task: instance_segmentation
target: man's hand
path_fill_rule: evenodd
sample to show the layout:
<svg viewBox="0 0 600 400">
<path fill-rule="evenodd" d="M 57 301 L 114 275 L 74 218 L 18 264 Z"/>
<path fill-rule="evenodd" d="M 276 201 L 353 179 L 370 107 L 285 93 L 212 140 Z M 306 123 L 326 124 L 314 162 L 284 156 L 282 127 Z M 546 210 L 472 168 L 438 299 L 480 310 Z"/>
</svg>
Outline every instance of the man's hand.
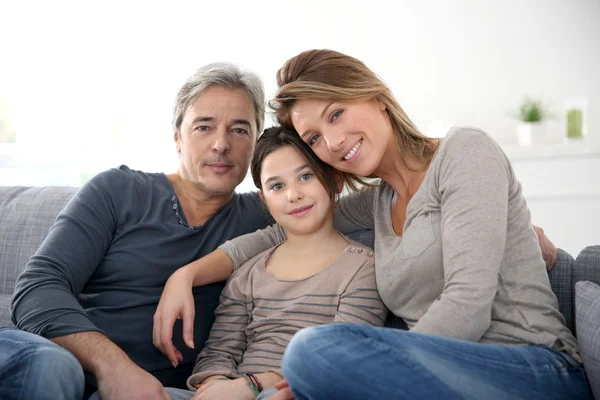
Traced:
<svg viewBox="0 0 600 400">
<path fill-rule="evenodd" d="M 295 400 L 295 398 L 289 386 L 288 382 L 285 379 L 281 381 L 274 385 L 274 387 L 278 390 L 277 393 L 270 397 L 268 400 Z"/>
<path fill-rule="evenodd" d="M 195 314 L 194 299 L 192 290 L 193 278 L 187 268 L 183 267 L 173 273 L 167 282 L 164 289 L 156 311 L 154 315 L 153 330 L 153 344 L 170 360 L 173 367 L 177 366 L 179 361 L 183 361 L 183 357 L 179 350 L 175 348 L 172 341 L 173 329 L 176 319 L 183 319 L 183 333 L 184 341 L 189 348 L 194 348 L 194 318 Z"/>
<path fill-rule="evenodd" d="M 88 331 L 53 338 L 51 340 L 73 353 L 83 366 L 84 370 L 96 376 L 100 398 L 104 400 L 122 399 L 131 400 L 155 399 L 162 400 L 170 400 L 170 396 L 166 392 L 159 381 L 153 376 L 139 367 L 127 356 L 125 352 L 100 332 Z"/>
<path fill-rule="evenodd" d="M 232 380 L 213 380 L 201 386 L 196 392 L 192 400 L 254 400 L 256 397 L 255 393 L 250 388 L 244 378 L 240 378 Z"/>
<path fill-rule="evenodd" d="M 545 234 L 543 229 L 539 227 L 534 225 L 534 230 L 538 238 L 540 248 L 542 252 L 543 259 L 545 260 L 547 270 L 549 271 L 556 265 L 557 259 L 557 250 L 555 246 L 549 239 Z"/>
<path fill-rule="evenodd" d="M 172 400 L 161 384 L 156 378 L 133 363 L 127 365 L 118 367 L 98 375 L 97 376 L 99 397 L 103 400 Z"/>
</svg>

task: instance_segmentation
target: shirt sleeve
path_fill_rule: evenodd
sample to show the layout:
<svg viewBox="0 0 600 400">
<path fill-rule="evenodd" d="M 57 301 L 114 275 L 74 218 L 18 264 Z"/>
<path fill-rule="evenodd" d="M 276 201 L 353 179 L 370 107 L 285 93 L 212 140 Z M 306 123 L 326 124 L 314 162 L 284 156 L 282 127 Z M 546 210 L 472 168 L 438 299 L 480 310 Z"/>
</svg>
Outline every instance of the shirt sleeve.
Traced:
<svg viewBox="0 0 600 400">
<path fill-rule="evenodd" d="M 28 263 L 24 271 L 17 279 L 11 305 L 11 317 L 16 326 L 23 330 L 51 338 L 84 331 L 101 331 L 91 321 L 77 299 L 80 293 L 102 260 L 112 240 L 114 232 L 118 224 L 122 203 L 117 202 L 117 193 L 124 199 L 128 199 L 132 180 L 127 175 L 129 169 L 112 169 L 96 176 L 81 188 L 60 213 L 40 247 Z"/>
<path fill-rule="evenodd" d="M 388 312 L 379 295 L 377 290 L 375 276 L 375 267 L 373 262 L 365 262 L 355 275 L 340 297 L 338 308 L 334 317 L 334 322 L 344 322 L 364 324 L 376 326 L 383 326 Z"/>
<path fill-rule="evenodd" d="M 370 188 L 362 192 L 351 193 L 340 198 L 337 205 L 334 216 L 334 227 L 343 234 L 347 234 L 362 229 L 374 229 L 374 210 L 373 199 L 376 194 L 377 188 Z"/>
<path fill-rule="evenodd" d="M 243 235 L 226 242 L 218 247 L 222 250 L 232 259 L 234 266 L 234 270 L 247 261 L 259 254 L 282 243 L 287 239 L 284 231 L 279 224 L 275 224 L 264 229 L 258 230 L 255 232 Z"/>
<path fill-rule="evenodd" d="M 452 142 L 447 145 L 442 159 L 437 182 L 441 203 L 441 235 L 445 284 L 441 295 L 414 326 L 412 331 L 472 341 L 478 341 L 490 326 L 492 305 L 497 289 L 497 281 L 505 250 L 507 226 L 509 184 L 512 174 L 509 163 L 499 146 L 483 132 L 473 129 L 456 132 Z"/>
<path fill-rule="evenodd" d="M 263 252 L 284 242 L 287 238 L 283 229 L 278 223 L 255 232 L 240 236 L 226 242 L 219 247 L 222 250 L 232 259 L 234 266 L 234 270 L 253 257 Z M 374 188 L 364 192 L 350 194 L 341 198 L 336 208 L 334 219 L 334 225 L 336 229 L 345 234 L 353 232 L 361 229 L 373 229 L 374 225 L 373 218 L 373 193 L 371 192 Z"/>
<path fill-rule="evenodd" d="M 238 275 L 233 275 L 221 294 L 220 303 L 215 312 L 216 318 L 204 347 L 198 357 L 191 376 L 187 382 L 188 387 L 192 390 L 206 378 L 215 375 L 222 375 L 232 378 L 237 378 L 237 368 L 241 361 L 246 348 L 246 336 L 245 331 L 249 323 L 249 311 L 248 306 L 251 302 L 248 293 L 244 293 L 243 284 L 248 282 L 247 275 L 242 276 Z M 241 272 L 241 269 L 235 272 Z"/>
</svg>

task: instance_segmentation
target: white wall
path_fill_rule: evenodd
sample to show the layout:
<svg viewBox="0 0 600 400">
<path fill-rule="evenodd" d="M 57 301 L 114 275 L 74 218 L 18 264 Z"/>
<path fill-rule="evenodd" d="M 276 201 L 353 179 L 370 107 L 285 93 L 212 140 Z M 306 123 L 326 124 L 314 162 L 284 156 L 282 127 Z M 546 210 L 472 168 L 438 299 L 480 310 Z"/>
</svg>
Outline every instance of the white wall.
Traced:
<svg viewBox="0 0 600 400">
<path fill-rule="evenodd" d="M 562 129 L 564 122 L 562 106 L 565 99 L 581 96 L 588 97 L 588 141 L 593 150 L 600 146 L 600 0 L 516 0 L 344 1 L 197 1 L 144 2 L 123 0 L 102 2 L 58 1 L 3 2 L 0 38 L 4 50 L 0 69 L 0 96 L 16 98 L 18 105 L 18 150 L 0 150 L 0 184 L 79 184 L 83 177 L 120 163 L 148 171 L 173 171 L 176 167 L 170 122 L 171 103 L 179 86 L 199 65 L 218 60 L 233 61 L 257 72 L 264 79 L 269 96 L 275 92 L 275 72 L 286 59 L 308 48 L 331 48 L 356 56 L 384 78 L 412 119 L 424 131 L 445 122 L 483 127 L 502 143 L 513 144 L 518 104 L 524 95 L 541 98 L 557 116 L 555 126 Z M 254 186 L 247 180 L 239 190 L 250 190 Z"/>
</svg>

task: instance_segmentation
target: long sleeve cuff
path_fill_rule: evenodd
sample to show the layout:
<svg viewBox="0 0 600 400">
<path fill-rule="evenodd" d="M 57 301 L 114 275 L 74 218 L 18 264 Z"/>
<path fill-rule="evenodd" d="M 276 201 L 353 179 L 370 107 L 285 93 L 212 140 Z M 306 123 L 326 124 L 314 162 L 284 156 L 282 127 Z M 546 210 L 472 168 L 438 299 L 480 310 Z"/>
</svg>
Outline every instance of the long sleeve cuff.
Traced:
<svg viewBox="0 0 600 400">
<path fill-rule="evenodd" d="M 240 377 L 236 373 L 231 370 L 225 369 L 213 369 L 209 370 L 206 370 L 199 372 L 193 374 L 188 378 L 186 383 L 189 390 L 196 390 L 199 385 L 208 377 L 216 375 L 220 375 L 228 377 L 234 379 Z"/>
</svg>

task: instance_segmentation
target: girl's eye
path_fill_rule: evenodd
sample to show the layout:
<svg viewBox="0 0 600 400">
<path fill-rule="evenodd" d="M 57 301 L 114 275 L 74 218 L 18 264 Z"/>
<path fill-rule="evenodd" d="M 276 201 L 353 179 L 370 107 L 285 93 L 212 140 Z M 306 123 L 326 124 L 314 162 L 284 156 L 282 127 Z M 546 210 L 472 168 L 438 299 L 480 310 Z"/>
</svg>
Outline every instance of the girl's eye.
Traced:
<svg viewBox="0 0 600 400">
<path fill-rule="evenodd" d="M 280 183 L 276 183 L 271 186 L 271 190 L 277 191 L 282 189 L 283 187 L 284 186 Z"/>
<path fill-rule="evenodd" d="M 305 181 L 309 180 L 313 175 L 312 173 L 305 173 L 300 176 L 300 180 Z"/>
<path fill-rule="evenodd" d="M 333 122 L 337 120 L 342 114 L 344 112 L 341 110 L 339 110 L 335 112 L 331 115 L 330 121 Z"/>
<path fill-rule="evenodd" d="M 315 134 L 309 138 L 308 143 L 310 146 L 314 145 L 319 138 L 320 136 L 320 134 Z"/>
</svg>

